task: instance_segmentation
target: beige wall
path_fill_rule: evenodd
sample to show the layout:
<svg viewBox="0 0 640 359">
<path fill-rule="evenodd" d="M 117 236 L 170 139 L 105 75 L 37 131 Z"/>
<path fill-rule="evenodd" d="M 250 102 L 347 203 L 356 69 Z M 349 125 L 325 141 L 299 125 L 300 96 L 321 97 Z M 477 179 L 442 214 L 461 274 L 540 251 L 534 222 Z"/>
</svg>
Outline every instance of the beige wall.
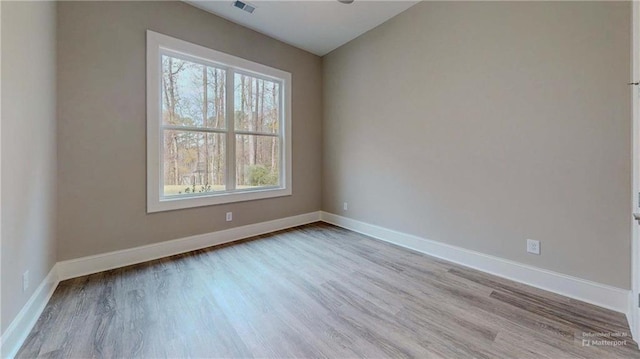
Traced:
<svg viewBox="0 0 640 359">
<path fill-rule="evenodd" d="M 160 242 L 319 210 L 321 203 L 321 58 L 272 39 L 181 2 L 61 2 L 58 6 L 58 80 L 59 232 L 58 260 L 62 260 Z M 288 197 L 151 214 L 146 214 L 145 73 L 145 33 L 149 29 L 290 72 L 293 80 L 292 118 L 293 148 L 293 195 Z M 225 222 L 226 211 L 234 212 L 233 222 Z"/>
<path fill-rule="evenodd" d="M 1 181 L 2 188 L 1 219 L 1 330 L 2 334 L 54 265 L 56 260 L 55 216 L 56 164 L 56 34 L 56 17 L 55 2 L 13 2 L 1 1 L 2 96 Z M 22 291 L 22 275 L 27 269 L 30 273 L 30 285 L 26 292 Z"/>
<path fill-rule="evenodd" d="M 552 2 L 500 2 L 496 3 L 424 2 L 324 57 L 323 188 L 323 210 L 442 242 L 622 288 L 630 288 L 631 127 L 630 78 L 630 3 Z M 525 238 L 541 240 L 542 256 L 528 255 L 525 251 Z M 349 211 L 342 211 L 342 202 L 349 201 Z"/>
</svg>

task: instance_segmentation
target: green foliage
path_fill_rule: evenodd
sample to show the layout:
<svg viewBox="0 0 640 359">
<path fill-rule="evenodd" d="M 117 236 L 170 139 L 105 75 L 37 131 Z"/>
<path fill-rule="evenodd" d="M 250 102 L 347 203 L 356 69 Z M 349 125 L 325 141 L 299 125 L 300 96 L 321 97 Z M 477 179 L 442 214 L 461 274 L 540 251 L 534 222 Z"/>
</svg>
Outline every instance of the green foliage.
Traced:
<svg viewBox="0 0 640 359">
<path fill-rule="evenodd" d="M 278 185 L 278 175 L 275 171 L 270 171 L 266 166 L 262 165 L 254 165 L 252 166 L 248 166 L 248 175 L 249 183 L 251 186 L 255 186 Z"/>
</svg>

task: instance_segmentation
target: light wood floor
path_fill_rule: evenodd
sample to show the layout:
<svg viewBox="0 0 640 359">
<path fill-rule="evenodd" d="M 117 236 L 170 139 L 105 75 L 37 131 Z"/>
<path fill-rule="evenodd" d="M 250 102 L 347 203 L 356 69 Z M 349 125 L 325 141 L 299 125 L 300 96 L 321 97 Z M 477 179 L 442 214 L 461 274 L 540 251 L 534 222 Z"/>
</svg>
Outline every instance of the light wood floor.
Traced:
<svg viewBox="0 0 640 359">
<path fill-rule="evenodd" d="M 623 315 L 445 262 L 326 224 L 314 224 L 259 237 L 255 240 L 200 251 L 65 281 L 61 283 L 19 353 L 20 358 L 49 357 L 71 358 L 204 357 L 350 358 L 354 357 L 481 358 L 630 358 L 640 357 L 635 343 L 628 336 L 617 339 L 628 343 L 620 346 L 582 346 L 582 338 L 595 339 L 583 333 L 616 333 L 629 331 Z"/>
</svg>

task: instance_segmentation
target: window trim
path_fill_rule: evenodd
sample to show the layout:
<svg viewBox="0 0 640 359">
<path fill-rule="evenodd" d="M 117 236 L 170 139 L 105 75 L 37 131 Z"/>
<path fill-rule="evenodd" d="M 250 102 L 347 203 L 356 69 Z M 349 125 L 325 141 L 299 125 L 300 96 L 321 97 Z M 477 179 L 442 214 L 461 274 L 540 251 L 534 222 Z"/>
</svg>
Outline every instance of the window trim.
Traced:
<svg viewBox="0 0 640 359">
<path fill-rule="evenodd" d="M 221 52 L 152 31 L 147 29 L 147 51 L 146 55 L 147 71 L 147 131 L 146 135 L 147 145 L 147 213 L 173 210 L 287 196 L 292 194 L 291 115 L 291 74 L 287 72 Z M 235 139 L 236 134 L 247 131 L 235 131 L 233 121 L 234 103 L 233 84 L 230 78 L 234 73 L 238 73 L 281 82 L 282 100 L 280 105 L 283 117 L 279 127 L 281 168 L 280 173 L 280 185 L 255 189 L 235 189 L 235 171 L 227 171 L 226 183 L 233 179 L 234 190 L 204 195 L 167 198 L 162 196 L 161 179 L 163 175 L 162 158 L 162 135 L 163 127 L 161 123 L 161 88 L 160 83 L 161 59 L 162 53 L 173 53 L 224 69 L 233 69 L 238 71 L 227 71 L 226 112 L 226 153 L 227 169 L 229 164 L 236 161 L 235 154 Z"/>
</svg>

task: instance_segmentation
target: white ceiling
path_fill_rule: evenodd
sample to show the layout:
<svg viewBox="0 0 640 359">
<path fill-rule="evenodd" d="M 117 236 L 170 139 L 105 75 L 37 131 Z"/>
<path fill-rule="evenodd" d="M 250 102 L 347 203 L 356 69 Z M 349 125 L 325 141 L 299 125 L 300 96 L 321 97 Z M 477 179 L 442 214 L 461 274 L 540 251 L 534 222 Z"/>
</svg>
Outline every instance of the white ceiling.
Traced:
<svg viewBox="0 0 640 359">
<path fill-rule="evenodd" d="M 230 0 L 203 1 L 199 0 L 186 0 L 189 4 L 210 12 L 234 22 L 315 54 L 322 56 L 384 22 L 412 6 L 419 1 L 390 1 L 356 0 L 351 4 L 343 4 L 335 0 L 309 1 L 270 1 L 250 0 L 245 2 L 257 7 L 252 15 L 232 5 L 234 1 Z"/>
</svg>

